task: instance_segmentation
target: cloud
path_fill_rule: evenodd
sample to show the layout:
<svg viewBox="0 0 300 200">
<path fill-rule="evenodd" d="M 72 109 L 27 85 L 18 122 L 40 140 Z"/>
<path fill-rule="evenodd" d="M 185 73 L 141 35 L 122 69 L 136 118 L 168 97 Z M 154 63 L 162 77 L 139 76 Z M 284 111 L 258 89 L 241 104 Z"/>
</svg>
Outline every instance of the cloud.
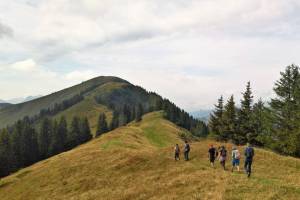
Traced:
<svg viewBox="0 0 300 200">
<path fill-rule="evenodd" d="M 76 70 L 74 71 L 73 71 L 65 75 L 64 77 L 66 80 L 79 81 L 83 81 L 96 77 L 97 75 L 96 73 L 90 70 L 78 71 L 80 70 Z"/>
<path fill-rule="evenodd" d="M 12 28 L 8 27 L 10 26 L 5 25 L 0 22 L 0 39 L 4 37 L 11 37 L 13 36 L 13 32 Z"/>
</svg>

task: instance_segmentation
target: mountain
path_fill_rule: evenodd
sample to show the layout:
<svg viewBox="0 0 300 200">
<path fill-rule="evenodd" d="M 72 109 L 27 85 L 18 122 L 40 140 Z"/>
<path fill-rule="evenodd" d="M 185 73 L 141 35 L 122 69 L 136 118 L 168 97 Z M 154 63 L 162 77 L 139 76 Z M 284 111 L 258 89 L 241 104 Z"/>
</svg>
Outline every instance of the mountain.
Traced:
<svg viewBox="0 0 300 200">
<path fill-rule="evenodd" d="M 27 117 L 34 122 L 37 128 L 43 118 L 59 119 L 64 115 L 66 118 L 69 125 L 74 116 L 87 117 L 93 133 L 96 131 L 98 117 L 100 113 L 105 113 L 109 125 L 111 124 L 113 117 L 118 118 L 118 126 L 126 125 L 133 117 L 136 113 L 138 107 L 144 113 L 156 110 L 166 110 L 166 118 L 180 126 L 192 131 L 194 135 L 203 136 L 207 134 L 207 129 L 205 124 L 201 121 L 193 119 L 188 113 L 178 108 L 175 104 L 153 92 L 149 92 L 142 88 L 134 85 L 125 80 L 117 77 L 105 76 L 100 76 L 71 87 L 34 100 L 6 107 L 0 110 L 0 128 L 13 125 L 16 121 Z"/>
<path fill-rule="evenodd" d="M 5 100 L 5 102 L 13 104 L 17 104 L 22 103 L 36 99 L 42 97 L 42 95 L 37 95 L 35 96 L 21 97 L 9 99 L 7 100 Z M 1 103 L 1 99 L 0 101 Z"/>
<path fill-rule="evenodd" d="M 208 122 L 210 115 L 210 113 L 213 111 L 210 109 L 201 109 L 197 111 L 190 112 L 191 115 L 196 118 L 202 120 L 206 122 Z"/>
<path fill-rule="evenodd" d="M 85 82 L 80 84 L 36 99 L 22 103 L 10 106 L 0 110 L 0 128 L 9 125 L 11 125 L 19 119 L 21 119 L 26 116 L 30 117 L 34 117 L 40 114 L 42 110 L 53 109 L 55 105 L 61 105 L 65 101 L 67 101 L 73 98 L 77 95 L 82 95 L 83 99 L 77 102 L 73 103 L 74 105 L 65 108 L 59 112 L 55 113 L 52 117 L 58 117 L 65 114 L 69 122 L 75 114 L 80 115 L 89 116 L 92 126 L 95 126 L 96 119 L 99 112 L 104 112 L 111 116 L 112 112 L 104 105 L 98 104 L 95 99 L 98 93 L 102 93 L 107 95 L 111 94 L 111 92 L 127 88 L 132 85 L 126 81 L 119 78 L 113 77 L 98 77 Z"/>
<path fill-rule="evenodd" d="M 0 180 L 0 192 L 1 200 L 46 199 L 112 199 L 116 200 L 127 199 L 212 199 L 216 200 L 229 199 L 247 199 L 251 200 L 262 199 L 284 199 L 295 200 L 300 199 L 300 160 L 289 157 L 281 156 L 269 151 L 257 149 L 253 165 L 253 176 L 248 180 L 243 172 L 237 172 L 223 171 L 217 162 L 216 169 L 211 168 L 207 158 L 207 149 L 210 143 L 221 144 L 210 140 L 196 141 L 189 132 L 164 119 L 161 112 L 153 112 L 144 116 L 141 122 L 133 122 L 117 129 L 74 149 L 44 160 Z M 183 143 L 182 139 L 183 136 L 191 141 L 191 160 L 187 162 L 182 160 L 175 162 L 173 158 L 173 146 L 177 143 L 182 147 Z M 231 150 L 232 145 L 228 143 L 226 147 Z M 245 147 L 239 147 L 241 151 Z M 230 164 L 228 161 L 228 169 Z"/>
<path fill-rule="evenodd" d="M 0 103 L 0 109 L 7 107 L 11 105 L 10 103 L 6 103 L 2 102 L 4 103 Z"/>
<path fill-rule="evenodd" d="M 5 101 L 0 99 L 0 103 L 9 103 Z"/>
</svg>

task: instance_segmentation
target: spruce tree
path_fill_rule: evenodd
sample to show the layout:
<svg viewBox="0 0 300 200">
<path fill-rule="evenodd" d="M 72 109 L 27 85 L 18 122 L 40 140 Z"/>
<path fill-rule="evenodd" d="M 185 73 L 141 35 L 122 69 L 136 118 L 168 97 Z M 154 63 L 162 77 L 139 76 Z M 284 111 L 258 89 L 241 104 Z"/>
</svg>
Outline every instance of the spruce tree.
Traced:
<svg viewBox="0 0 300 200">
<path fill-rule="evenodd" d="M 99 116 L 97 127 L 96 133 L 96 137 L 97 137 L 108 131 L 108 127 L 105 114 L 103 113 L 102 112 Z"/>
<path fill-rule="evenodd" d="M 49 151 L 51 141 L 53 128 L 52 126 L 52 122 L 49 118 L 45 118 L 42 122 L 41 128 L 38 137 L 38 141 L 39 149 L 40 159 L 44 159 L 48 157 L 50 154 L 50 149 Z"/>
<path fill-rule="evenodd" d="M 135 121 L 138 122 L 142 120 L 142 116 L 144 111 L 143 112 L 143 108 L 142 104 L 138 104 L 137 108 L 136 109 L 136 116 Z"/>
<path fill-rule="evenodd" d="M 114 129 L 119 127 L 119 112 L 115 110 L 113 113 L 112 122 L 111 120 L 110 130 L 114 130 Z"/>
<path fill-rule="evenodd" d="M 236 126 L 236 109 L 234 100 L 234 96 L 232 95 L 228 101 L 224 108 L 223 120 L 224 124 L 224 130 L 220 135 L 223 141 L 224 140 L 231 140 L 235 142 Z"/>
<path fill-rule="evenodd" d="M 34 163 L 35 162 L 39 159 L 39 150 L 37 138 L 37 134 L 35 130 L 30 122 L 28 119 L 28 118 L 23 120 L 23 132 L 21 148 L 22 158 L 24 166 L 27 166 Z"/>
<path fill-rule="evenodd" d="M 291 65 L 286 67 L 285 71 L 281 73 L 281 77 L 275 84 L 274 91 L 277 96 L 271 100 L 271 106 L 272 112 L 274 116 L 274 134 L 274 143 L 275 143 L 274 147 L 276 150 L 286 154 L 295 155 L 300 155 L 300 122 L 299 124 L 300 116 L 300 82 L 299 67 L 295 65 Z"/>
<path fill-rule="evenodd" d="M 23 134 L 22 136 L 23 130 L 23 124 L 21 120 L 18 120 L 13 127 L 13 131 L 11 137 L 11 144 L 13 155 L 15 159 L 16 162 L 15 163 L 16 168 L 24 167 L 24 165 L 22 155 L 22 151 L 21 146 L 22 148 L 22 144 Z"/>
<path fill-rule="evenodd" d="M 6 176 L 10 174 L 14 169 L 14 159 L 12 151 L 11 142 L 7 129 L 2 129 L 4 130 L 0 131 L 0 169 L 0 177 Z"/>
<path fill-rule="evenodd" d="M 80 141 L 81 136 L 80 123 L 80 119 L 76 116 L 74 116 L 71 123 L 71 126 L 68 137 L 68 148 L 72 148 L 80 144 L 81 140 Z"/>
<path fill-rule="evenodd" d="M 250 82 L 248 82 L 246 86 L 246 90 L 243 94 L 243 97 L 241 101 L 241 107 L 238 113 L 238 132 L 236 135 L 235 139 L 238 144 L 245 144 L 248 140 L 248 135 L 251 135 L 253 132 L 254 131 L 252 126 L 251 123 L 252 107 L 253 99 Z"/>
<path fill-rule="evenodd" d="M 260 100 L 259 98 L 258 102 L 253 105 L 253 107 L 251 123 L 253 127 L 253 133 L 248 135 L 248 141 L 252 144 L 259 146 L 261 146 L 268 143 L 266 140 L 270 138 L 271 128 L 272 124 L 271 123 L 271 119 L 269 113 L 269 109 L 266 108 L 261 98 Z"/>
<path fill-rule="evenodd" d="M 61 139 L 58 131 L 59 128 L 58 123 L 56 120 L 54 120 L 53 125 L 53 131 L 51 136 L 51 140 L 49 150 L 51 156 L 54 155 L 55 155 L 61 152 L 62 150 L 62 145 L 60 139 Z"/>
<path fill-rule="evenodd" d="M 93 136 L 92 136 L 89 124 L 88 118 L 86 117 L 85 117 L 81 120 L 80 131 L 80 142 L 81 144 L 86 142 L 92 139 Z"/>
<path fill-rule="evenodd" d="M 58 151 L 61 152 L 65 150 L 66 150 L 67 140 L 68 130 L 67 126 L 68 127 L 66 119 L 63 115 L 60 119 L 58 126 L 57 132 L 58 132 L 59 141 L 57 147 L 58 145 Z"/>
<path fill-rule="evenodd" d="M 221 96 L 218 100 L 218 104 L 215 105 L 215 109 L 210 116 L 209 125 L 210 130 L 212 134 L 216 137 L 217 140 L 221 140 L 223 139 L 222 134 L 224 130 L 223 114 L 224 112 L 223 100 L 223 96 Z"/>
</svg>

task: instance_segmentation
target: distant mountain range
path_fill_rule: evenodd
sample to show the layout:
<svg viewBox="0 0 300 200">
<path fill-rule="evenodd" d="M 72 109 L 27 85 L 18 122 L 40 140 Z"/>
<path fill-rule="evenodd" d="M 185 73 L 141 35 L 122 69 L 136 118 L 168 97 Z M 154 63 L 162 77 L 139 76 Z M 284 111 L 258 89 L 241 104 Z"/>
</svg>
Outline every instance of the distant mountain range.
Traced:
<svg viewBox="0 0 300 200">
<path fill-rule="evenodd" d="M 0 99 L 0 103 L 3 103 L 16 104 L 27 102 L 38 98 L 42 97 L 42 95 L 38 95 L 34 96 L 29 96 L 25 97 L 11 98 L 13 99 L 4 100 Z"/>
<path fill-rule="evenodd" d="M 190 112 L 190 113 L 192 116 L 203 121 L 208 122 L 210 115 L 210 113 L 213 111 L 210 109 L 199 109 L 201 110 Z"/>
</svg>

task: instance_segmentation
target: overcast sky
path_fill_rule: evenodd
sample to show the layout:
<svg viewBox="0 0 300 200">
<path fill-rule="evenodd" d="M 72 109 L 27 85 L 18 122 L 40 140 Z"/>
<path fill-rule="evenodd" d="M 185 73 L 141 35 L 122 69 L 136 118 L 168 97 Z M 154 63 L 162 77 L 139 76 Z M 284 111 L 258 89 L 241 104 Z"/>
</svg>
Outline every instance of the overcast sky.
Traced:
<svg viewBox="0 0 300 200">
<path fill-rule="evenodd" d="M 267 99 L 272 95 L 272 87 L 280 72 L 289 64 L 300 64 L 300 1 L 296 0 L 162 0 L 22 0 L 0 0 L 0 99 L 8 99 L 16 97 L 42 94 L 42 96 L 100 75 L 109 75 L 118 76 L 168 98 L 189 111 L 212 107 L 222 93 L 226 98 L 232 93 L 238 101 L 247 81 L 251 81 L 255 96 Z"/>
</svg>

